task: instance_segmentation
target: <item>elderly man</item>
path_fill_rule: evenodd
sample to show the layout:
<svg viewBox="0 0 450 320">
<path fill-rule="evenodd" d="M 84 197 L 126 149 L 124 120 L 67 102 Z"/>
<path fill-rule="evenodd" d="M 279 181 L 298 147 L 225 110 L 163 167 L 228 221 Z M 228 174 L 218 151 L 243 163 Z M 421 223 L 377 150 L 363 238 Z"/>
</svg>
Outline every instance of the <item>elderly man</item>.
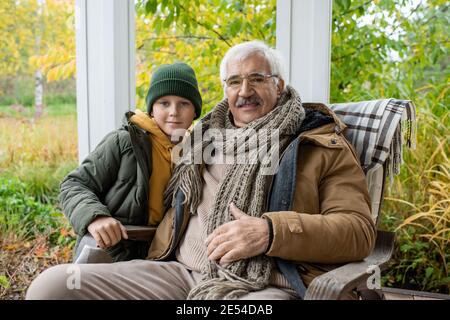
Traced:
<svg viewBox="0 0 450 320">
<path fill-rule="evenodd" d="M 345 125 L 325 106 L 320 104 L 303 106 L 297 92 L 285 83 L 279 53 L 260 42 L 254 41 L 237 45 L 228 51 L 221 64 L 221 74 L 226 98 L 216 106 L 194 129 L 188 144 L 193 152 L 184 152 L 165 193 L 166 207 L 170 207 L 153 238 L 147 259 L 109 264 L 79 264 L 79 285 L 68 285 L 73 265 L 62 265 L 51 268 L 40 275 L 29 288 L 26 298 L 33 299 L 229 299 L 295 299 L 302 295 L 303 282 L 307 287 L 314 277 L 343 263 L 362 259 L 369 254 L 374 244 L 376 230 L 370 215 L 369 199 L 364 175 L 353 150 L 342 134 Z M 236 161 L 242 152 L 247 153 L 247 162 L 235 162 L 205 161 L 204 154 L 212 139 L 202 134 L 211 129 L 224 133 L 222 148 L 216 149 L 215 158 L 222 151 Z M 279 155 L 281 159 L 276 174 L 268 174 L 260 155 L 262 146 L 279 152 L 265 154 L 269 157 Z M 242 148 L 234 142 L 244 135 L 258 144 L 249 144 Z M 198 162 L 193 160 L 195 153 L 199 151 L 203 155 Z M 277 139 L 268 142 L 268 136 L 275 132 Z"/>
</svg>

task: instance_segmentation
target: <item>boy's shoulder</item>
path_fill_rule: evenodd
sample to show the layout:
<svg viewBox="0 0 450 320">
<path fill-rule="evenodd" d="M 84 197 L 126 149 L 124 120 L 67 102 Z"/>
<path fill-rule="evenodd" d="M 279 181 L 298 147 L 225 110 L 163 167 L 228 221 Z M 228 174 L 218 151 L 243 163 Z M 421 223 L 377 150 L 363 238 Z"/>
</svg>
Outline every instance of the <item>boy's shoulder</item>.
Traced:
<svg viewBox="0 0 450 320">
<path fill-rule="evenodd" d="M 133 146 L 132 145 L 130 134 L 126 128 L 122 127 L 120 128 L 112 131 L 108 133 L 98 145 L 95 149 L 103 148 L 114 149 L 118 148 L 122 150 L 126 149 Z"/>
<path fill-rule="evenodd" d="M 115 135 L 117 136 L 118 142 L 120 144 L 121 148 L 132 147 L 133 143 L 140 145 L 146 145 L 150 143 L 150 142 L 145 131 L 140 128 L 136 125 L 132 123 L 127 123 L 129 124 L 124 125 L 115 131 Z"/>
<path fill-rule="evenodd" d="M 99 145 L 103 145 L 109 148 L 119 148 L 123 153 L 123 151 L 133 147 L 133 143 L 139 145 L 150 143 L 148 138 L 144 131 L 134 124 L 130 122 L 126 123 L 123 123 L 121 127 L 110 132 L 105 136 L 103 140 Z"/>
</svg>

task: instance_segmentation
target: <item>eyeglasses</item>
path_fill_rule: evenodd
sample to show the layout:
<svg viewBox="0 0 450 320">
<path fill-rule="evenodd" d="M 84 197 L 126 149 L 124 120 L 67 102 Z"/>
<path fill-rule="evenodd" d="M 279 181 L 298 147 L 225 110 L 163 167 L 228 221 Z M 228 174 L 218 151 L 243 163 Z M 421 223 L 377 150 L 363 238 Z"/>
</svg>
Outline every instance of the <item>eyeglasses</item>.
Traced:
<svg viewBox="0 0 450 320">
<path fill-rule="evenodd" d="M 266 81 L 266 79 L 274 77 L 278 77 L 277 75 L 265 74 L 257 73 L 253 73 L 246 76 L 232 76 L 224 80 L 226 86 L 234 89 L 239 88 L 242 86 L 244 79 L 248 79 L 248 84 L 253 87 L 257 87 L 263 85 Z"/>
</svg>

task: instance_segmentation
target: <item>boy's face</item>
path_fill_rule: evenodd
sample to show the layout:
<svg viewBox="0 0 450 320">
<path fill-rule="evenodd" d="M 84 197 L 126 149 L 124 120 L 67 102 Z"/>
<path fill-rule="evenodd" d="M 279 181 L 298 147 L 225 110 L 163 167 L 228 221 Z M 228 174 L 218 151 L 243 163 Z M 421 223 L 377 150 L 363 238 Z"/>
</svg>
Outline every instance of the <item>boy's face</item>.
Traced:
<svg viewBox="0 0 450 320">
<path fill-rule="evenodd" d="M 178 143 L 184 135 L 182 130 L 186 130 L 190 127 L 195 116 L 195 108 L 190 100 L 177 96 L 163 96 L 156 100 L 153 105 L 152 111 L 152 115 L 160 129 L 175 143 Z"/>
</svg>

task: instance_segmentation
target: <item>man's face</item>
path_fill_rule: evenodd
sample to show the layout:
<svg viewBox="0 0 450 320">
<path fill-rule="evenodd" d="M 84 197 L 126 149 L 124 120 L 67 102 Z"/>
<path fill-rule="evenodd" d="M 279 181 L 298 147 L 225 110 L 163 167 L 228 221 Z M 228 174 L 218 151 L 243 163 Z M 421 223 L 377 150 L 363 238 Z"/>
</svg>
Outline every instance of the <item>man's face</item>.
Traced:
<svg viewBox="0 0 450 320">
<path fill-rule="evenodd" d="M 241 85 L 235 87 L 231 86 L 226 86 L 225 92 L 229 103 L 229 107 L 234 119 L 235 126 L 240 127 L 244 127 L 253 121 L 264 116 L 268 113 L 275 107 L 282 88 L 284 84 L 280 78 L 277 85 L 272 77 L 266 77 L 264 81 L 257 84 L 250 85 L 248 78 L 244 79 Z M 265 58 L 259 54 L 254 54 L 242 60 L 232 60 L 227 63 L 227 79 L 237 76 L 247 76 L 257 74 L 270 75 L 270 68 L 269 64 Z"/>
</svg>

